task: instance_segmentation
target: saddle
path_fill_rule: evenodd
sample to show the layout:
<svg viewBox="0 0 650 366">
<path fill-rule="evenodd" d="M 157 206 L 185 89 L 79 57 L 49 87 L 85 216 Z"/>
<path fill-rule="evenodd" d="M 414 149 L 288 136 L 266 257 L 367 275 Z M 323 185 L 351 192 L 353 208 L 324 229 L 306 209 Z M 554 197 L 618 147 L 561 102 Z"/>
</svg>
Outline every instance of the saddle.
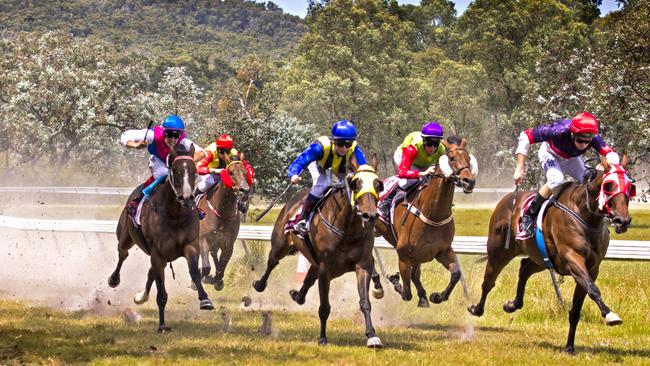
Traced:
<svg viewBox="0 0 650 366">
<path fill-rule="evenodd" d="M 551 197 L 545 201 L 535 218 L 535 224 L 534 231 L 536 232 L 538 227 L 540 227 L 542 223 L 550 201 L 554 201 L 553 197 L 559 197 L 561 194 L 572 182 L 566 182 L 553 190 Z M 535 197 L 535 193 L 526 198 L 522 203 L 520 214 L 517 218 L 515 227 L 517 231 L 514 233 L 516 237 L 519 233 L 519 225 L 523 217 L 527 212 L 532 202 Z M 530 239 L 526 238 L 522 240 Z"/>
<path fill-rule="evenodd" d="M 294 228 L 297 223 L 302 220 L 302 204 L 291 217 L 289 217 L 283 228 L 285 234 L 294 231 Z M 325 201 L 337 188 L 330 186 L 325 193 L 314 206 L 311 212 L 312 214 L 310 218 L 309 217 L 310 225 L 313 219 L 314 213 L 323 205 Z"/>
</svg>

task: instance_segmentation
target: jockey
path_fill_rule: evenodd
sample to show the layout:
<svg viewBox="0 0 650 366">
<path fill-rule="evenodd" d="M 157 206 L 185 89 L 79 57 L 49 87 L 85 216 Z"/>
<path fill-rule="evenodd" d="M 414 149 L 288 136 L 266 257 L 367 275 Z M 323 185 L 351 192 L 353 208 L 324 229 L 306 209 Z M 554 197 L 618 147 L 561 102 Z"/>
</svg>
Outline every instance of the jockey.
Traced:
<svg viewBox="0 0 650 366">
<path fill-rule="evenodd" d="M 383 217 L 388 217 L 392 202 L 398 191 L 403 193 L 419 181 L 421 177 L 434 173 L 439 159 L 445 154 L 446 148 L 441 142 L 443 135 L 443 127 L 437 122 L 429 122 L 422 126 L 421 132 L 415 131 L 407 135 L 402 144 L 398 147 L 394 153 L 393 158 L 394 165 L 397 166 L 397 174 L 400 179 L 398 184 L 398 188 L 394 189 L 380 204 L 379 208 L 385 216 Z"/>
<path fill-rule="evenodd" d="M 201 148 L 189 139 L 185 137 L 185 126 L 183 120 L 178 116 L 174 115 L 170 115 L 166 117 L 161 126 L 157 126 L 150 130 L 143 129 L 139 130 L 128 130 L 122 133 L 120 139 L 120 143 L 128 148 L 137 149 L 142 149 L 146 148 L 151 155 L 149 159 L 149 166 L 152 176 L 145 183 L 146 188 L 143 188 L 135 199 L 127 204 L 127 212 L 133 216 L 140 211 L 142 205 L 152 192 L 155 187 L 167 177 L 168 173 L 167 160 L 169 155 L 169 151 L 177 145 L 181 144 L 189 151 L 193 143 L 195 147 L 194 161 L 197 161 L 203 158 L 205 154 Z"/>
<path fill-rule="evenodd" d="M 307 168 L 312 176 L 312 187 L 303 204 L 300 222 L 296 224 L 295 229 L 305 235 L 309 230 L 309 220 L 312 209 L 332 184 L 331 177 L 332 172 L 340 179 L 345 179 L 346 168 L 351 168 L 350 160 L 355 159 L 357 165 L 366 164 L 366 159 L 361 149 L 356 142 L 357 132 L 355 125 L 347 120 L 342 120 L 335 123 L 332 128 L 331 137 L 321 136 L 315 141 L 291 163 L 288 169 L 288 176 L 293 184 L 298 184 L 301 180 L 300 174 Z"/>
<path fill-rule="evenodd" d="M 216 140 L 205 148 L 205 157 L 198 162 L 197 167 L 197 172 L 199 175 L 199 181 L 197 185 L 197 189 L 200 194 L 207 192 L 212 186 L 219 183 L 221 179 L 221 172 L 226 169 L 229 161 L 238 160 L 242 162 L 248 172 L 248 178 L 251 183 L 255 181 L 255 172 L 253 168 L 247 161 L 243 159 L 241 152 L 234 148 L 234 141 L 230 135 L 223 133 Z"/>
<path fill-rule="evenodd" d="M 530 145 L 534 143 L 542 143 L 538 152 L 538 156 L 546 175 L 546 183 L 540 188 L 527 211 L 521 220 L 517 239 L 526 239 L 533 236 L 535 218 L 544 201 L 550 197 L 553 189 L 565 182 L 565 174 L 571 175 L 578 183 L 584 181 L 585 167 L 581 157 L 588 149 L 592 148 L 606 158 L 609 164 L 619 164 L 619 156 L 603 139 L 599 133 L 599 123 L 593 115 L 587 112 L 581 112 L 571 119 L 561 119 L 549 125 L 544 125 L 521 132 L 516 152 L 517 164 L 513 178 L 517 186 L 523 181 L 525 170 L 525 162 Z"/>
</svg>

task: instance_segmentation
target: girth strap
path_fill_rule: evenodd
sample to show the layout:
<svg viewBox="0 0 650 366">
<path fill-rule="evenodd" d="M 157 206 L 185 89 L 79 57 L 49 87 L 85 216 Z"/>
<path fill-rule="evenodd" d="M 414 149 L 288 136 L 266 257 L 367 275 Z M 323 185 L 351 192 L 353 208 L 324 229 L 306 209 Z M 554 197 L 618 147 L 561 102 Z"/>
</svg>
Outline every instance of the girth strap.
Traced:
<svg viewBox="0 0 650 366">
<path fill-rule="evenodd" d="M 431 220 L 422 214 L 422 212 L 418 209 L 412 205 L 408 204 L 410 205 L 406 205 L 407 207 L 408 212 L 414 215 L 419 218 L 425 223 L 431 226 L 442 226 L 447 224 L 453 220 L 453 215 L 451 215 L 445 219 L 439 222 L 438 222 Z"/>
</svg>

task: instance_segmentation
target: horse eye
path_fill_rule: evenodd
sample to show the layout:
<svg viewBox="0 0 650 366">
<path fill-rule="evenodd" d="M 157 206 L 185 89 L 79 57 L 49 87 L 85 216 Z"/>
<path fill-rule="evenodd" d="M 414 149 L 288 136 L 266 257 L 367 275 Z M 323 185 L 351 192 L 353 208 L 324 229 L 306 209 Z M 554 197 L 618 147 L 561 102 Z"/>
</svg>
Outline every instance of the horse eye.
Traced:
<svg viewBox="0 0 650 366">
<path fill-rule="evenodd" d="M 603 190 L 608 193 L 610 193 L 614 191 L 614 183 L 612 182 L 608 182 L 603 185 Z"/>
</svg>

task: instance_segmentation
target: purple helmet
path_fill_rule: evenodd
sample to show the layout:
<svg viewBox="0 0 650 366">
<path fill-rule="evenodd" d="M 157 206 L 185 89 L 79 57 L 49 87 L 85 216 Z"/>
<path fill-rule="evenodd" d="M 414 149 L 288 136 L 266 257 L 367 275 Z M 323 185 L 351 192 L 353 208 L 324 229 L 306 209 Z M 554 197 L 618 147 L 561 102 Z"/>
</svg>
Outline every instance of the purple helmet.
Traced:
<svg viewBox="0 0 650 366">
<path fill-rule="evenodd" d="M 421 134 L 422 137 L 431 137 L 442 138 L 443 136 L 443 127 L 437 122 L 428 122 L 422 127 Z"/>
</svg>

